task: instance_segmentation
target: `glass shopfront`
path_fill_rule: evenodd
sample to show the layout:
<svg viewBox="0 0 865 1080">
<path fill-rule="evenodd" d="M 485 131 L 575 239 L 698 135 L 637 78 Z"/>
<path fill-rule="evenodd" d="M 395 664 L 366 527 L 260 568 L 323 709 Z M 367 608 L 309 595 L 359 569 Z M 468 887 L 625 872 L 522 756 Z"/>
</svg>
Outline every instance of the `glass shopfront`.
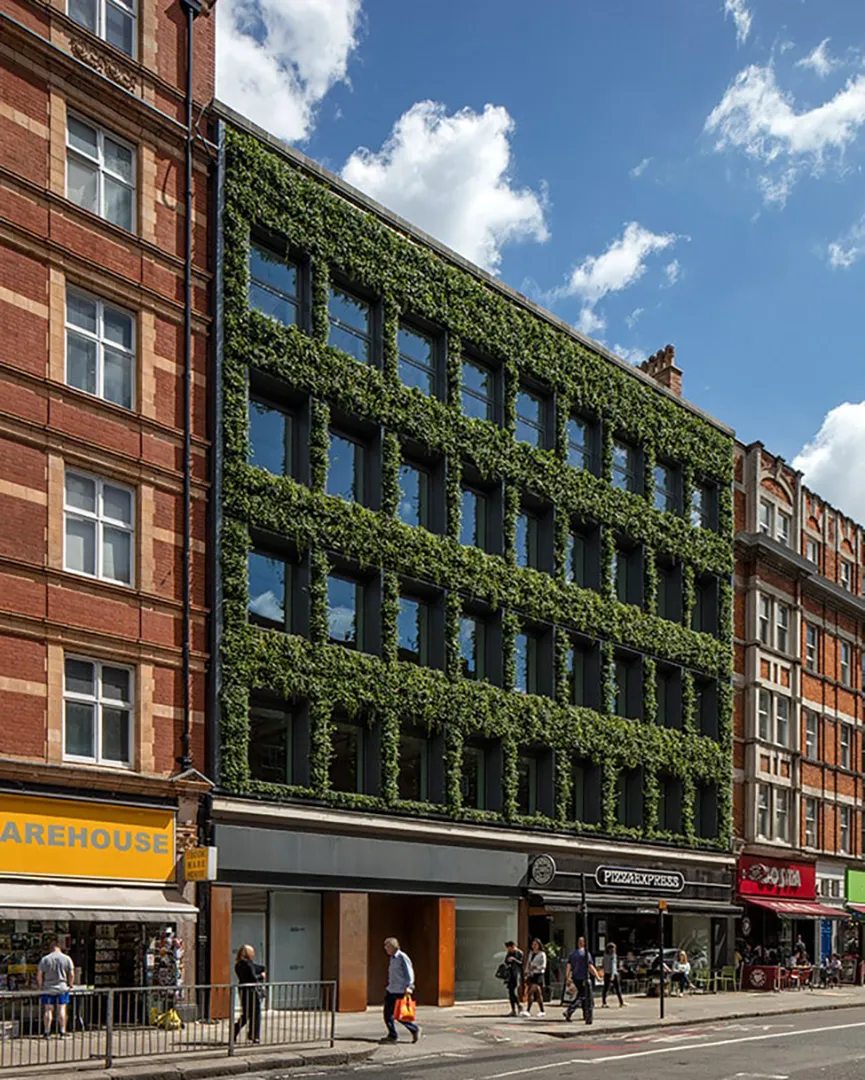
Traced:
<svg viewBox="0 0 865 1080">
<path fill-rule="evenodd" d="M 518 939 L 518 900 L 458 897 L 455 902 L 456 912 L 455 1001 L 463 1001 L 500 999 L 503 993 L 501 980 L 496 978 L 496 971 L 505 954 L 504 941 Z"/>
</svg>

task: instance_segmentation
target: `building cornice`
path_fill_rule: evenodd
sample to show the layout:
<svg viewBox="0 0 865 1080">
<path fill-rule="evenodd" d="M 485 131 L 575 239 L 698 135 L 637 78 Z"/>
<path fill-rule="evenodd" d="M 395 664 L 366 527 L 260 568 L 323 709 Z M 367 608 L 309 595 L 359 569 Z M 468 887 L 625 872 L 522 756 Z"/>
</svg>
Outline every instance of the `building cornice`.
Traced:
<svg viewBox="0 0 865 1080">
<path fill-rule="evenodd" d="M 865 619 L 865 599 L 856 596 L 821 575 L 818 569 L 810 560 L 763 533 L 750 533 L 740 532 L 735 535 L 736 550 L 754 552 L 779 566 L 788 573 L 792 573 L 809 591 L 835 607 L 841 608 L 859 618 Z"/>
</svg>

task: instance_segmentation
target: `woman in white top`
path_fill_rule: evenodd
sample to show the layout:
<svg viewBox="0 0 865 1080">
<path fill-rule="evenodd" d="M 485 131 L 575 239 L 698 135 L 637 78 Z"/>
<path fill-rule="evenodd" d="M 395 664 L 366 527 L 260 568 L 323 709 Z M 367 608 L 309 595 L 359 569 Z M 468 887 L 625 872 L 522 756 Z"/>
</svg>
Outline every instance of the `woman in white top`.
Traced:
<svg viewBox="0 0 865 1080">
<path fill-rule="evenodd" d="M 681 992 L 688 990 L 690 984 L 689 979 L 691 967 L 686 951 L 682 950 L 678 953 L 677 959 L 673 962 L 671 978 L 672 984 L 680 987 Z"/>
<path fill-rule="evenodd" d="M 527 999 L 525 1007 L 520 1015 L 527 1018 L 531 1016 L 531 1006 L 534 1001 L 538 1001 L 539 1009 L 539 1017 L 545 1017 L 543 992 L 546 978 L 547 956 L 539 939 L 535 938 L 531 944 L 526 966 Z"/>
</svg>

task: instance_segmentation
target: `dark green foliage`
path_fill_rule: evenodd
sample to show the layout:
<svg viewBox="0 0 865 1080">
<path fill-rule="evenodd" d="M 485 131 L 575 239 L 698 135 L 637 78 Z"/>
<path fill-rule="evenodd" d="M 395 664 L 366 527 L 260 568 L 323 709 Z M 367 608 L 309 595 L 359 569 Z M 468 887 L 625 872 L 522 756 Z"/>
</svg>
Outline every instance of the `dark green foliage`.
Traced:
<svg viewBox="0 0 865 1080">
<path fill-rule="evenodd" d="M 224 402 L 224 480 L 221 786 L 228 791 L 277 799 L 309 796 L 339 805 L 490 820 L 728 849 L 731 825 L 732 438 L 434 252 L 357 208 L 246 134 L 227 132 Z M 457 639 L 462 596 L 504 609 L 505 686 L 514 675 L 513 640 L 520 616 L 556 625 L 557 701 L 459 679 Z M 248 466 L 247 375 L 251 367 L 277 377 L 311 398 L 310 487 Z M 249 692 L 262 687 L 311 702 L 311 783 L 309 791 L 252 781 L 247 760 Z M 246 565 L 251 530 L 275 534 L 309 559 L 310 639 L 262 631 L 248 625 Z M 252 226 L 267 229 L 311 260 L 311 332 L 287 328 L 247 308 L 248 241 Z M 645 653 L 643 722 L 567 705 L 564 664 L 568 630 L 602 640 L 604 701 L 609 703 L 614 643 Z M 336 551 L 360 566 L 382 569 L 382 656 L 374 657 L 327 644 L 326 551 Z M 376 512 L 324 495 L 330 407 L 383 425 L 381 510 Z M 445 587 L 446 670 L 437 671 L 397 662 L 394 641 L 400 576 Z M 327 277 L 333 268 L 382 300 L 382 369 L 364 365 L 327 345 Z M 399 435 L 447 457 L 448 536 L 408 527 L 397 520 Z M 329 792 L 330 722 L 335 709 L 381 728 L 382 785 L 380 797 Z M 398 380 L 396 337 L 401 314 L 419 317 L 447 331 L 448 399 L 440 403 L 404 386 Z M 460 463 L 467 458 L 484 476 L 505 481 L 505 558 L 459 545 Z M 397 779 L 400 724 L 445 733 L 446 806 L 398 803 Z M 503 740 L 505 802 L 501 816 L 462 808 L 459 775 L 464 737 L 478 734 Z M 719 532 L 695 530 L 686 518 L 657 512 L 651 502 L 652 464 L 661 457 L 681 463 L 686 507 L 697 479 L 718 484 Z M 465 342 L 504 367 L 505 427 L 466 418 L 459 408 L 459 356 Z M 514 531 L 521 491 L 532 492 L 556 506 L 556 576 L 515 566 Z M 519 819 L 516 804 L 517 747 L 545 744 L 556 749 L 556 818 Z M 544 452 L 516 442 L 511 434 L 518 377 L 531 376 L 556 395 L 556 449 Z M 565 583 L 567 523 L 572 515 L 603 527 L 601 594 Z M 645 545 L 646 609 L 617 603 L 609 583 L 614 531 Z M 602 420 L 602 477 L 564 466 L 566 417 L 573 408 Z M 604 764 L 603 825 L 590 826 L 573 821 L 570 760 L 587 757 Z M 655 657 L 683 665 L 684 730 L 668 730 L 655 723 Z M 684 567 L 684 618 L 681 626 L 655 616 L 656 555 L 680 558 Z M 615 490 L 610 483 L 613 433 L 625 435 L 644 449 L 646 490 L 642 496 Z M 689 630 L 695 572 L 719 576 L 721 640 Z M 643 764 L 646 807 L 643 831 L 615 825 L 617 772 Z M 708 675 L 719 682 L 720 734 L 717 742 L 697 734 L 691 671 Z M 657 772 L 664 770 L 684 779 L 683 836 L 659 833 Z M 718 783 L 721 827 L 716 841 L 695 839 L 692 802 L 697 781 Z"/>
</svg>

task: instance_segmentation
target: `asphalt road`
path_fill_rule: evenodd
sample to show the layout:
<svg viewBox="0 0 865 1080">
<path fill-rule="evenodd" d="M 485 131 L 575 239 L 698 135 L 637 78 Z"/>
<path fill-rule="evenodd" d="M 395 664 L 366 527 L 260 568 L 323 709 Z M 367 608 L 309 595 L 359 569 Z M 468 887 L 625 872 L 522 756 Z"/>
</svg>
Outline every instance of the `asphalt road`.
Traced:
<svg viewBox="0 0 865 1080">
<path fill-rule="evenodd" d="M 643 1080 L 647 1077 L 661 1077 L 665 1080 L 784 1080 L 862 1080 L 865 1069 L 865 1008 L 826 1011 L 815 1015 L 788 1015 L 744 1021 L 713 1023 L 700 1027 L 669 1028 L 637 1033 L 592 1037 L 585 1027 L 569 1030 L 565 1039 L 551 1038 L 543 1045 L 531 1047 L 480 1047 L 473 1053 L 425 1053 L 423 1041 L 386 1049 L 387 1056 L 343 1069 L 304 1069 L 288 1075 L 295 1077 L 316 1075 L 355 1080 L 539 1080 L 562 1076 L 575 1080 L 603 1080 L 605 1074 L 616 1080 Z M 270 1072 L 248 1080 L 279 1080 Z"/>
</svg>

